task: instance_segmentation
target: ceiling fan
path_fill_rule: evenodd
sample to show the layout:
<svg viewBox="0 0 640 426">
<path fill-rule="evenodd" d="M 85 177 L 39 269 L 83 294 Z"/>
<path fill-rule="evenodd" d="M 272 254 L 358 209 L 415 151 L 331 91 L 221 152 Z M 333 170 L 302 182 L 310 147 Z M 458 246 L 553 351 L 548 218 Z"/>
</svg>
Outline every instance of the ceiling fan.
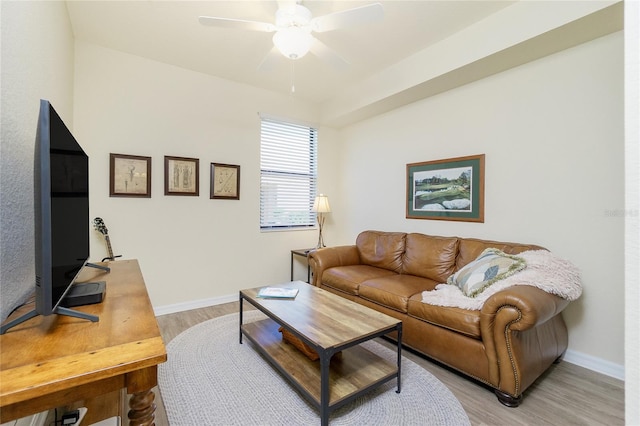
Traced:
<svg viewBox="0 0 640 426">
<path fill-rule="evenodd" d="M 316 17 L 312 17 L 310 10 L 301 4 L 301 1 L 285 0 L 279 0 L 274 23 L 270 23 L 220 17 L 200 16 L 199 21 L 202 25 L 245 30 L 273 33 L 273 48 L 265 60 L 260 64 L 259 69 L 270 59 L 281 54 L 290 59 L 295 60 L 302 58 L 309 52 L 330 63 L 337 68 L 343 68 L 349 64 L 330 48 L 312 35 L 312 33 L 321 33 L 377 21 L 382 19 L 384 14 L 382 4 L 376 3 L 336 12 Z"/>
</svg>

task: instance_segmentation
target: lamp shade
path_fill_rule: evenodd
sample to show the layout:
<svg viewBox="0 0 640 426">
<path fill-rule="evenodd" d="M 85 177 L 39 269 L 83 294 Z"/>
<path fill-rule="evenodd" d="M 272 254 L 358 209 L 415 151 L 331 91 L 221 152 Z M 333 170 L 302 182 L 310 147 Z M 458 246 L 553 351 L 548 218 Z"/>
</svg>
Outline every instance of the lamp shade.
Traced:
<svg viewBox="0 0 640 426">
<path fill-rule="evenodd" d="M 329 201 L 327 196 L 322 194 L 316 196 L 313 206 L 312 211 L 322 213 L 326 213 L 331 212 Z"/>
<path fill-rule="evenodd" d="M 273 37 L 273 43 L 284 56 L 291 59 L 298 59 L 303 57 L 309 52 L 313 39 L 308 28 L 306 28 L 295 26 L 285 28 L 281 29 L 276 32 Z"/>
</svg>

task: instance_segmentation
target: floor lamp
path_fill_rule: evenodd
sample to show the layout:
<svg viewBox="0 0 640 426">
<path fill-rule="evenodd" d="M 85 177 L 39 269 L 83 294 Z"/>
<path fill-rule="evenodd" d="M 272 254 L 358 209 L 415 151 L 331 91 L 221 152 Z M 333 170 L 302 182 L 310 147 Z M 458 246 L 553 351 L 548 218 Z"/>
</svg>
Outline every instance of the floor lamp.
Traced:
<svg viewBox="0 0 640 426">
<path fill-rule="evenodd" d="M 315 198 L 312 210 L 317 213 L 317 219 L 319 230 L 319 236 L 317 245 L 316 250 L 327 246 L 324 244 L 322 232 L 325 218 L 324 214 L 331 212 L 328 198 L 326 195 L 320 194 Z"/>
</svg>

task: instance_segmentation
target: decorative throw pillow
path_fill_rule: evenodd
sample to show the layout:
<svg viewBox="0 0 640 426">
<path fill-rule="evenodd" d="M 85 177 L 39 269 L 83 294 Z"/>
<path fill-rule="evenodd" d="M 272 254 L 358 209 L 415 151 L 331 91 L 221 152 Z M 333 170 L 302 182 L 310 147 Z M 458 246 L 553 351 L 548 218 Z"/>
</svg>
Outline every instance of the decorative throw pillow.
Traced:
<svg viewBox="0 0 640 426">
<path fill-rule="evenodd" d="M 504 279 L 525 268 L 527 264 L 523 258 L 507 254 L 495 248 L 487 248 L 476 259 L 462 268 L 457 272 L 448 278 L 447 283 L 458 286 L 465 295 L 469 297 L 475 297 L 495 282 Z"/>
</svg>

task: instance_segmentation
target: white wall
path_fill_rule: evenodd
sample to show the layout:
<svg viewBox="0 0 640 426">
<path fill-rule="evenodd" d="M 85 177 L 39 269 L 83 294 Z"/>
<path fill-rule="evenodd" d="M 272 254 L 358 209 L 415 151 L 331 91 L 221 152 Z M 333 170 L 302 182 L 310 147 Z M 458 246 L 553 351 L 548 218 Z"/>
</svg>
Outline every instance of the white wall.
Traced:
<svg viewBox="0 0 640 426">
<path fill-rule="evenodd" d="M 620 367 L 624 362 L 624 219 L 620 213 L 624 211 L 623 34 L 619 32 L 390 112 L 349 127 L 342 132 L 343 149 L 344 192 L 333 213 L 345 224 L 344 243 L 352 242 L 357 234 L 364 229 L 419 232 L 436 235 L 473 237 L 538 244 L 575 263 L 583 272 L 584 296 L 565 310 L 565 318 L 570 330 L 569 350 L 608 361 Z M 484 224 L 405 219 L 406 163 L 486 153 L 485 220 Z"/>
<path fill-rule="evenodd" d="M 640 364 L 640 229 L 640 3 L 626 1 L 625 6 L 625 138 L 625 187 L 626 205 L 625 224 L 625 249 L 626 259 L 625 270 L 626 292 L 625 360 L 626 365 L 633 366 Z M 625 373 L 625 419 L 628 425 L 640 424 L 640 405 L 636 403 L 640 398 L 640 368 L 626 368 Z"/>
<path fill-rule="evenodd" d="M 139 259 L 153 305 L 158 307 L 234 295 L 234 301 L 239 289 L 289 280 L 290 249 L 315 246 L 317 235 L 316 230 L 261 233 L 259 227 L 259 173 L 260 113 L 312 122 L 317 113 L 315 108 L 292 97 L 272 93 L 78 41 L 76 45 L 75 92 L 74 105 L 76 125 L 73 132 L 90 156 L 91 191 L 91 217 L 103 217 L 116 255 Z M 109 197 L 109 153 L 152 156 L 152 197 L 139 199 Z M 198 158 L 200 162 L 200 193 L 198 197 L 164 195 L 164 155 Z M 240 200 L 209 200 L 211 162 L 241 165 Z M 333 156 L 334 130 L 319 128 L 320 191 L 331 194 L 335 186 L 333 174 L 328 172 L 329 158 Z M 92 259 L 99 260 L 107 254 L 102 235 L 94 231 L 91 246 Z"/>
<path fill-rule="evenodd" d="M 12 309 L 23 302 L 26 296 L 35 290 L 33 214 L 33 154 L 40 99 L 48 99 L 70 129 L 73 123 L 73 39 L 65 2 L 16 2 L 2 1 L 0 5 L 1 33 L 1 96 L 0 193 L 1 206 L 0 211 L 0 320 L 5 319 Z"/>
</svg>

